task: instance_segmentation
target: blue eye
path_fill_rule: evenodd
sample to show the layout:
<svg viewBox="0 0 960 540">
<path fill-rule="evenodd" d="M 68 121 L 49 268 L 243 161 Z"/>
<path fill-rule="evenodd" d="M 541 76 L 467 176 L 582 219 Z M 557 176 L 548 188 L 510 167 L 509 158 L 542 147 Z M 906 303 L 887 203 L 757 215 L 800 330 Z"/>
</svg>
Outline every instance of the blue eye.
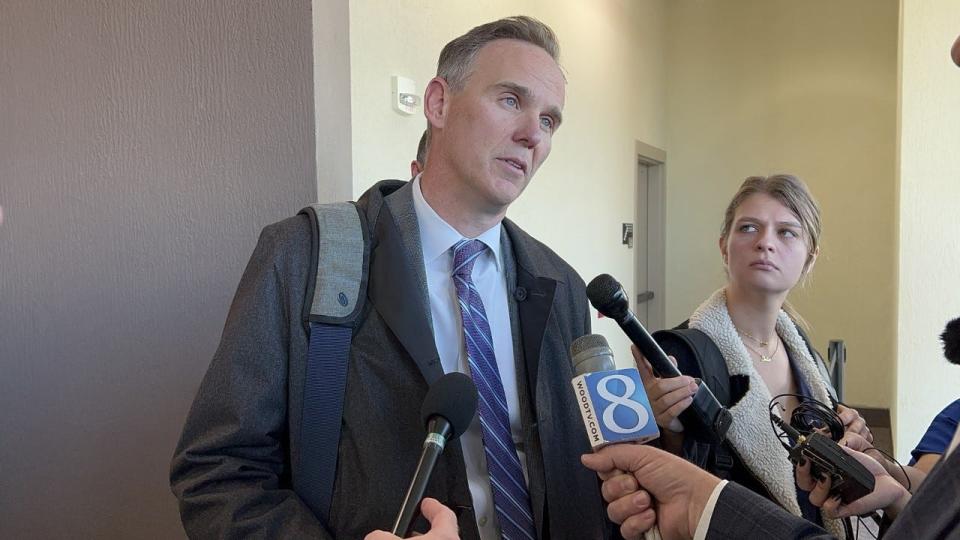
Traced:
<svg viewBox="0 0 960 540">
<path fill-rule="evenodd" d="M 519 108 L 519 102 L 516 97 L 510 96 L 502 98 L 502 102 L 509 107 L 514 108 Z"/>
<path fill-rule="evenodd" d="M 799 234 L 795 231 L 791 229 L 785 229 L 780 231 L 781 235 L 782 235 L 788 238 L 799 238 Z"/>
<path fill-rule="evenodd" d="M 548 116 L 544 116 L 540 119 L 541 127 L 548 131 L 552 131 L 554 127 L 554 122 L 552 118 Z"/>
<path fill-rule="evenodd" d="M 740 226 L 738 230 L 741 232 L 754 232 L 758 230 L 756 226 L 752 224 L 745 224 Z"/>
</svg>

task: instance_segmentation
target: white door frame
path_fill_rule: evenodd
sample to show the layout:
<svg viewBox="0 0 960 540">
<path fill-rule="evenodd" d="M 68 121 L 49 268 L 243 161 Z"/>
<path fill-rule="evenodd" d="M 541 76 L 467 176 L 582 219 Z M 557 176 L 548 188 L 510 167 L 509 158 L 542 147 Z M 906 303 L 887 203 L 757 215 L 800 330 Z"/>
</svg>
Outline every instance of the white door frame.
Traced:
<svg viewBox="0 0 960 540">
<path fill-rule="evenodd" d="M 665 328 L 665 210 L 666 152 L 660 149 L 639 141 L 635 141 L 636 163 L 635 185 L 636 217 L 635 235 L 645 234 L 647 239 L 647 283 L 646 290 L 654 292 L 654 297 L 648 301 L 648 330 L 652 332 Z M 641 165 L 648 167 L 647 184 L 647 196 L 643 197 L 639 192 L 639 169 Z M 634 289 L 637 295 L 644 293 L 643 284 L 637 283 L 638 272 L 634 274 Z M 639 222 L 642 215 L 640 203 L 645 202 L 646 223 Z M 635 253 L 635 264 L 638 264 L 639 255 Z M 638 297 L 634 296 L 632 303 L 636 303 Z"/>
</svg>

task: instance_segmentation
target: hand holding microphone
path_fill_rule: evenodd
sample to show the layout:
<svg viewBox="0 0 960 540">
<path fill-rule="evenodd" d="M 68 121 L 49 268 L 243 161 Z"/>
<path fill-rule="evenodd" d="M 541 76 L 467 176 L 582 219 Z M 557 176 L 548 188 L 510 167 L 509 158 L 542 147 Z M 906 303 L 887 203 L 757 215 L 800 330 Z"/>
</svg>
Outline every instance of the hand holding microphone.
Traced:
<svg viewBox="0 0 960 540">
<path fill-rule="evenodd" d="M 459 540 L 457 515 L 451 510 L 435 499 L 429 498 L 424 498 L 421 504 L 421 513 L 431 526 L 429 532 L 415 537 L 421 540 Z M 398 540 L 402 537 L 385 531 L 380 530 L 369 533 L 363 540 Z"/>
<path fill-rule="evenodd" d="M 575 376 L 572 382 L 591 447 L 596 451 L 607 445 L 626 442 L 643 443 L 656 438 L 660 435 L 651 407 L 637 368 L 616 369 L 611 349 L 603 335 L 584 335 L 571 344 L 571 355 Z M 655 514 L 650 497 L 646 497 L 645 508 L 633 508 L 638 515 L 630 518 L 631 523 L 625 530 L 630 530 L 631 525 L 636 525 L 638 531 L 644 531 L 644 538 L 648 540 L 659 540 L 660 536 L 654 524 Z M 616 468 L 594 469 L 604 483 L 603 492 L 605 499 L 610 493 L 609 485 L 623 487 L 626 482 L 633 485 L 631 492 L 636 491 L 636 482 L 632 474 Z M 644 493 L 635 493 L 641 498 Z M 648 369 L 644 361 L 643 368 Z"/>
<path fill-rule="evenodd" d="M 651 405 L 657 424 L 661 427 L 675 433 L 683 432 L 683 426 L 679 419 L 680 414 L 689 408 L 698 390 L 698 386 L 695 379 L 686 375 L 670 378 L 660 378 L 655 375 L 649 363 L 635 345 L 631 349 L 638 371 Z"/>
<path fill-rule="evenodd" d="M 392 535 L 403 537 L 408 535 L 433 470 L 446 444 L 460 436 L 469 426 L 475 416 L 478 397 L 478 392 L 471 378 L 464 373 L 447 373 L 430 387 L 421 408 L 421 419 L 427 430 L 421 457 L 392 529 Z"/>
<path fill-rule="evenodd" d="M 587 287 L 587 294 L 591 304 L 603 315 L 614 320 L 628 336 L 650 364 L 654 373 L 659 377 L 669 379 L 682 377 L 681 373 L 639 321 L 629 307 L 628 298 L 620 283 L 610 275 L 602 274 L 592 280 Z M 732 413 L 722 406 L 707 386 L 700 383 L 691 404 L 687 406 L 681 416 L 684 425 L 695 425 L 712 437 L 722 442 L 732 422 Z"/>
</svg>

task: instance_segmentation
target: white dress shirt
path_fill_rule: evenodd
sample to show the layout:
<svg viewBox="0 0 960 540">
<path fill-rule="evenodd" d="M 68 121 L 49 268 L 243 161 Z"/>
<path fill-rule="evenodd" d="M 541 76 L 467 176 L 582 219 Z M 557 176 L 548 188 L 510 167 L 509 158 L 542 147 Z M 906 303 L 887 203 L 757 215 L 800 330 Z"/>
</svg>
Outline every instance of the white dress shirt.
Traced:
<svg viewBox="0 0 960 540">
<path fill-rule="evenodd" d="M 464 237 L 436 213 L 422 196 L 419 175 L 413 182 L 413 203 L 418 222 L 430 304 L 435 342 L 444 373 L 457 372 L 470 373 L 468 364 L 460 312 L 453 277 L 453 246 Z M 494 351 L 508 407 L 512 437 L 515 443 L 522 441 L 522 436 L 513 341 L 505 275 L 500 240 L 502 225 L 499 223 L 475 238 L 489 247 L 478 258 L 474 265 L 471 276 L 481 297 L 490 326 Z M 482 440 L 482 433 L 478 415 L 470 427 L 460 438 L 473 505 L 481 538 L 485 540 L 500 539 Z M 518 452 L 525 479 L 527 474 L 524 456 L 519 445 Z"/>
</svg>

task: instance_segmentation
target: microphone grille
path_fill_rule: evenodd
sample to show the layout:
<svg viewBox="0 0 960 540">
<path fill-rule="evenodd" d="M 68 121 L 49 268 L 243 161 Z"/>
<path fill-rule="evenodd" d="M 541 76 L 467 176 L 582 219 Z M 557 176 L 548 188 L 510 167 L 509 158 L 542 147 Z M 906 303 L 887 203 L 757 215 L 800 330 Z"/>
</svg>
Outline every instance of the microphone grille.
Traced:
<svg viewBox="0 0 960 540">
<path fill-rule="evenodd" d="M 475 384 L 469 376 L 458 372 L 452 372 L 444 375 L 433 384 L 428 391 L 421 408 L 421 421 L 425 426 L 433 416 L 442 416 L 451 424 L 451 433 L 449 440 L 454 440 L 467 430 L 475 415 L 478 398 L 478 394 Z"/>
<path fill-rule="evenodd" d="M 571 357 L 579 357 L 584 351 L 599 347 L 609 347 L 608 341 L 606 339 L 603 335 L 595 334 L 588 334 L 575 339 L 571 345 Z"/>
<path fill-rule="evenodd" d="M 622 287 L 615 278 L 608 274 L 603 274 L 596 276 L 587 286 L 586 291 L 589 299 L 594 308 L 599 310 L 610 302 Z"/>
<path fill-rule="evenodd" d="M 576 339 L 571 345 L 571 358 L 575 375 L 582 375 L 586 373 L 611 370 L 615 369 L 613 354 L 606 339 L 602 335 L 594 334 L 589 334 Z"/>
</svg>

